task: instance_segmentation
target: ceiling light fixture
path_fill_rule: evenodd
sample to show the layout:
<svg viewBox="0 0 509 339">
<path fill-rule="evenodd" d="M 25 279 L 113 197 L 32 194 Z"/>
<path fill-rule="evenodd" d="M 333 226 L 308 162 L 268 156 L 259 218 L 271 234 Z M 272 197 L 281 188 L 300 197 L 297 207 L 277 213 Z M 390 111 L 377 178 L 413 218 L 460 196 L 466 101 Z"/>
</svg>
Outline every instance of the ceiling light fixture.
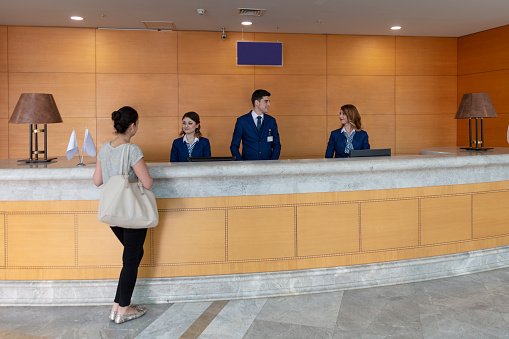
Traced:
<svg viewBox="0 0 509 339">
<path fill-rule="evenodd" d="M 71 16 L 70 18 L 73 20 L 80 21 L 84 19 L 83 17 L 77 16 Z"/>
<path fill-rule="evenodd" d="M 401 29 L 401 26 L 393 26 L 392 25 L 391 30 L 397 30 Z"/>
<path fill-rule="evenodd" d="M 252 22 L 248 21 L 244 21 L 243 23 L 242 21 L 242 25 L 247 26 L 252 25 Z"/>
</svg>

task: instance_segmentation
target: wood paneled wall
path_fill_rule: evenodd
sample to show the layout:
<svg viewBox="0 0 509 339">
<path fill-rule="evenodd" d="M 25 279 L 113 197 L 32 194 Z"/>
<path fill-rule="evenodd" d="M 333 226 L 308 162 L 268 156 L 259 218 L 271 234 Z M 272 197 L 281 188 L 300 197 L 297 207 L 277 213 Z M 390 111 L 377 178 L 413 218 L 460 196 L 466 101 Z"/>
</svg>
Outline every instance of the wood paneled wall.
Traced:
<svg viewBox="0 0 509 339">
<path fill-rule="evenodd" d="M 330 131 L 339 127 L 338 113 L 341 105 L 351 103 L 359 108 L 373 148 L 392 148 L 395 154 L 415 154 L 424 147 L 456 145 L 456 122 L 453 117 L 457 107 L 457 38 L 288 34 L 244 33 L 243 38 L 249 41 L 283 41 L 284 67 L 270 67 L 236 66 L 236 41 L 242 39 L 241 33 L 228 32 L 228 40 L 222 41 L 218 32 L 200 32 L 188 31 L 172 32 L 109 30 L 38 27 L 0 26 L 0 158 L 24 158 L 28 156 L 28 126 L 8 124 L 8 120 L 22 92 L 48 92 L 53 94 L 64 120 L 62 124 L 49 125 L 49 156 L 64 155 L 72 128 L 76 127 L 79 147 L 87 126 L 98 146 L 112 138 L 111 112 L 124 105 L 134 106 L 141 115 L 139 134 L 132 140 L 140 145 L 149 161 L 168 161 L 171 141 L 179 135 L 181 115 L 192 109 L 200 114 L 204 135 L 211 140 L 213 156 L 229 155 L 229 146 L 236 117 L 251 110 L 250 96 L 254 89 L 264 88 L 272 92 L 270 113 L 277 118 L 283 147 L 281 158 L 323 158 Z"/>
<path fill-rule="evenodd" d="M 0 158 L 5 159 L 9 157 L 8 126 L 8 78 L 7 55 L 7 26 L 0 26 Z"/>
<path fill-rule="evenodd" d="M 484 119 L 485 143 L 486 147 L 508 147 L 507 134 L 509 121 L 509 25 L 458 38 L 458 104 L 464 93 L 481 92 L 488 92 L 498 114 L 498 118 Z M 467 146 L 469 141 L 468 123 L 467 119 L 458 120 L 458 145 Z"/>
</svg>

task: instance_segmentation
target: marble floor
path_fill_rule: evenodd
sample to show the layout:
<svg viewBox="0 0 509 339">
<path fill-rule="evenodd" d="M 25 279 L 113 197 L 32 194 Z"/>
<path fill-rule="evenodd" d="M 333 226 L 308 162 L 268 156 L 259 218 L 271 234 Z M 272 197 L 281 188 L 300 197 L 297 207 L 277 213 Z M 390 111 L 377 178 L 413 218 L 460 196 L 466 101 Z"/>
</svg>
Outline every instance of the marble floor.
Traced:
<svg viewBox="0 0 509 339">
<path fill-rule="evenodd" d="M 285 297 L 239 300 L 148 305 L 148 313 L 139 319 L 118 325 L 108 321 L 109 306 L 56 307 L 0 307 L 0 338 L 187 338 L 399 338 L 500 338 L 509 337 L 509 268 L 444 279 L 384 287 Z"/>
</svg>

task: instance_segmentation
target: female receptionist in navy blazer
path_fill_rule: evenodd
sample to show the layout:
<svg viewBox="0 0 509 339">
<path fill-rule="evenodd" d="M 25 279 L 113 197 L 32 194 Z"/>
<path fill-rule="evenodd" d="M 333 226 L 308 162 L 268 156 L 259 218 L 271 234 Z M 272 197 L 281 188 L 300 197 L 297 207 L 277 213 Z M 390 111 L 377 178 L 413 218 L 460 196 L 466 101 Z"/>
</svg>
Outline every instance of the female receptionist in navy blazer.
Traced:
<svg viewBox="0 0 509 339">
<path fill-rule="evenodd" d="M 354 105 L 348 104 L 341 107 L 339 118 L 343 128 L 332 131 L 330 136 L 325 155 L 325 158 L 340 157 L 348 157 L 351 149 L 357 150 L 370 149 L 368 135 L 362 128 L 360 115 L 357 109 Z"/>
<path fill-rule="evenodd" d="M 195 112 L 186 112 L 182 119 L 182 130 L 180 134 L 181 138 L 175 139 L 171 149 L 170 162 L 186 162 L 188 157 L 211 157 L 211 150 L 209 140 L 203 137 L 200 131 L 200 122 L 199 115 Z"/>
</svg>

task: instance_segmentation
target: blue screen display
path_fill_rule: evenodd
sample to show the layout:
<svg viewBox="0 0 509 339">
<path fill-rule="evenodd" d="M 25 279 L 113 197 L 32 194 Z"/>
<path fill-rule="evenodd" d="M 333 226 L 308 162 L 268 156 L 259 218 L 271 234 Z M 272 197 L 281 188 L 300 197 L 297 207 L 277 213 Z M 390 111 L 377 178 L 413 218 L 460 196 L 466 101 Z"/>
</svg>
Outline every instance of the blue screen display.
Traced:
<svg viewBox="0 0 509 339">
<path fill-rule="evenodd" d="M 283 66 L 282 47 L 282 42 L 251 42 L 237 41 L 237 65 L 249 65 L 272 66 Z"/>
</svg>

